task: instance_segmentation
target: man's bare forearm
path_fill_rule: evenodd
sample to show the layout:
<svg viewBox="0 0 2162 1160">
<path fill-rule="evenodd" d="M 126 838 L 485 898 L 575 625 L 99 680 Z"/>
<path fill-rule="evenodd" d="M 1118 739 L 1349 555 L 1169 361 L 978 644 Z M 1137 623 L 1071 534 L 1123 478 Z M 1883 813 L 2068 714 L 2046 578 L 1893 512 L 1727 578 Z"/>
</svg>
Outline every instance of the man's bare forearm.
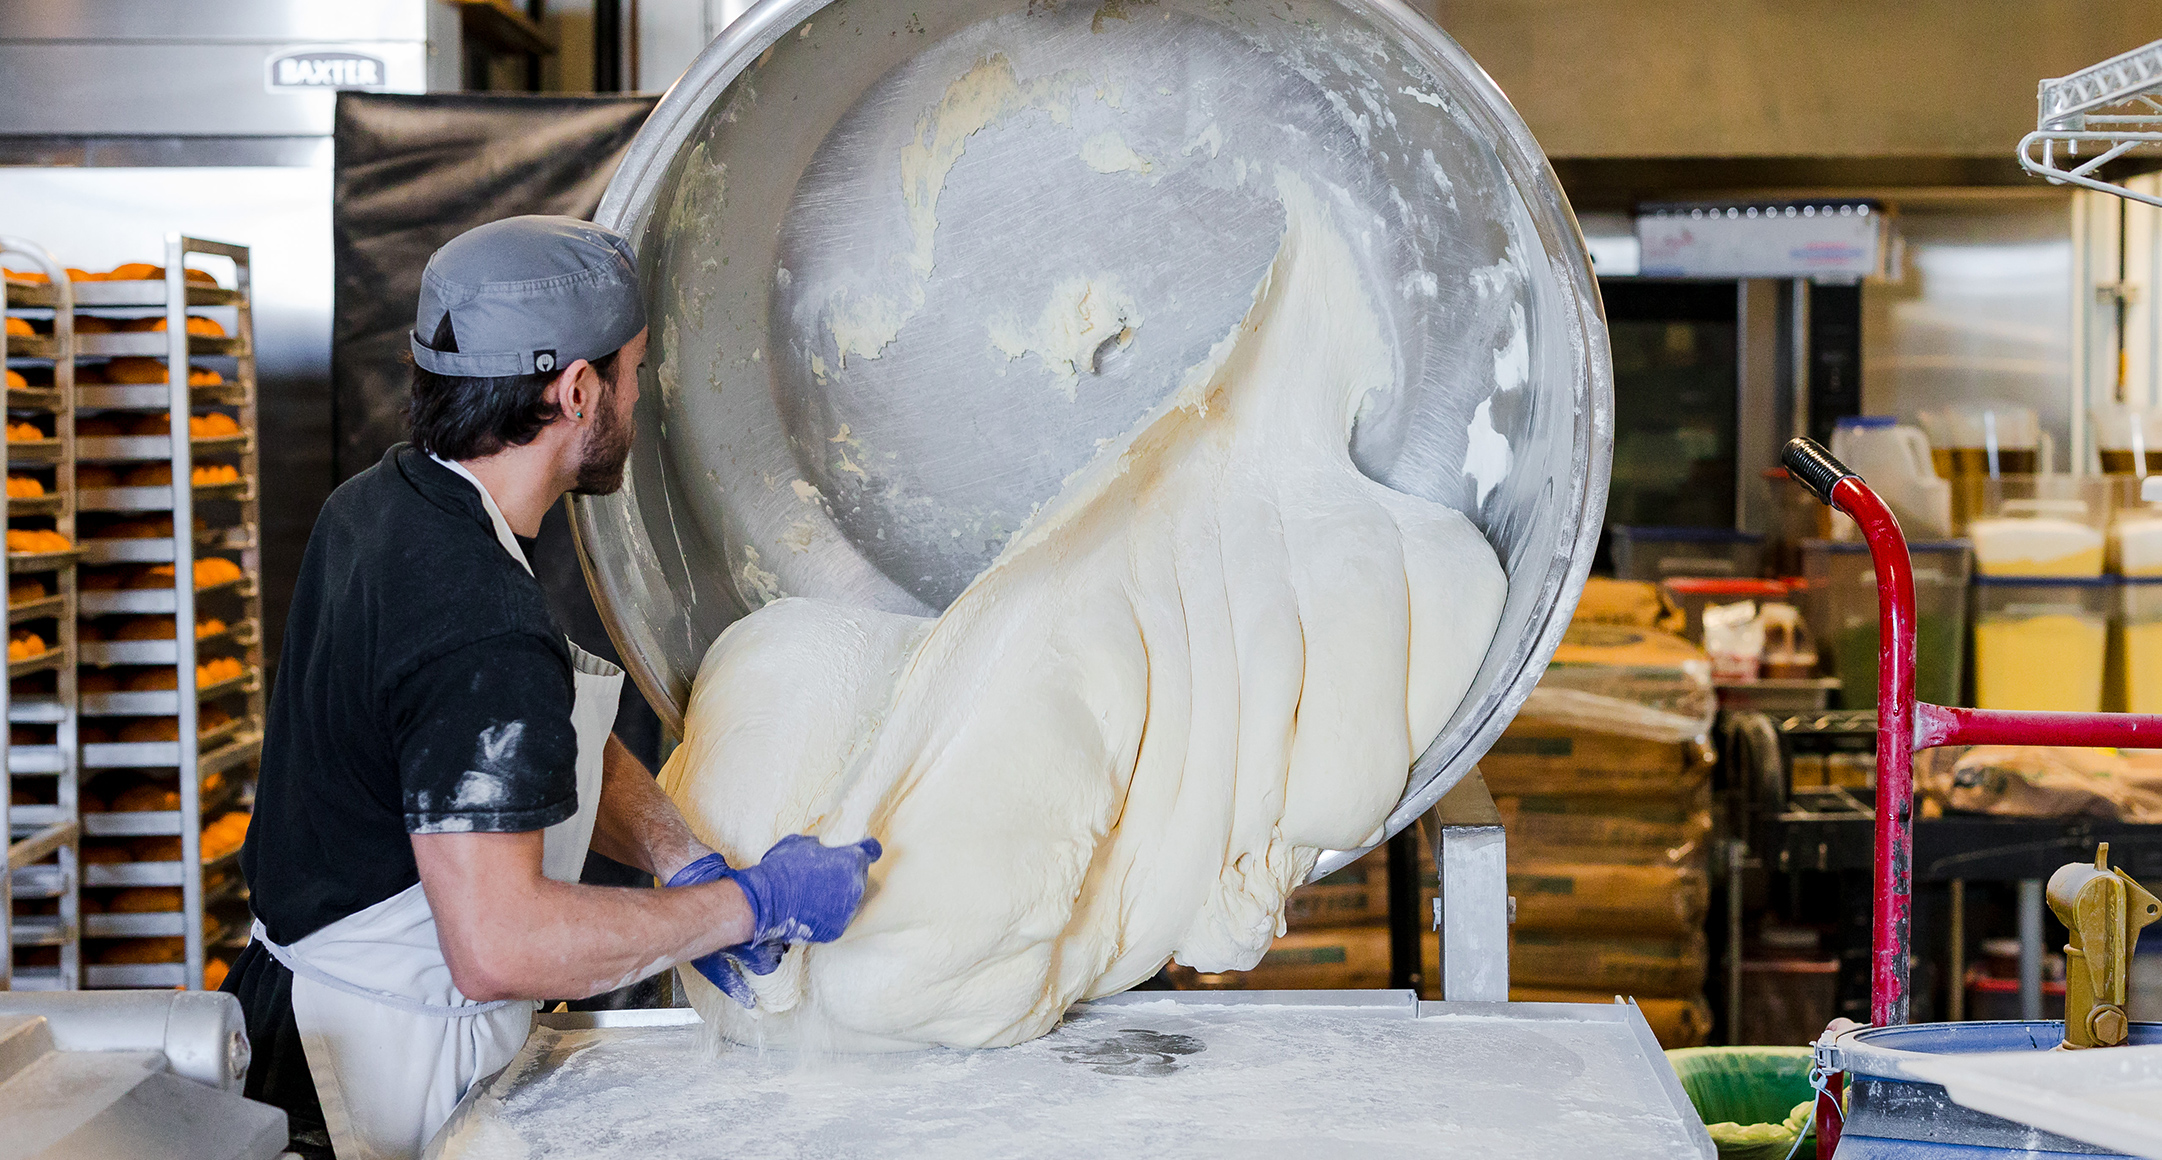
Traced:
<svg viewBox="0 0 2162 1160">
<path fill-rule="evenodd" d="M 592 850 L 622 863 L 642 869 L 665 881 L 690 862 L 712 852 L 696 839 L 674 805 L 659 788 L 652 774 L 611 734 L 603 754 L 603 783 L 591 845 Z"/>
<path fill-rule="evenodd" d="M 539 873 L 542 834 L 535 831 L 521 834 L 472 833 L 417 835 L 411 839 L 425 892 L 437 921 L 439 941 L 459 989 L 471 999 L 582 997 L 622 986 L 672 965 L 751 938 L 751 914 L 739 887 L 733 881 L 662 890 L 584 886 L 555 882 Z"/>
</svg>

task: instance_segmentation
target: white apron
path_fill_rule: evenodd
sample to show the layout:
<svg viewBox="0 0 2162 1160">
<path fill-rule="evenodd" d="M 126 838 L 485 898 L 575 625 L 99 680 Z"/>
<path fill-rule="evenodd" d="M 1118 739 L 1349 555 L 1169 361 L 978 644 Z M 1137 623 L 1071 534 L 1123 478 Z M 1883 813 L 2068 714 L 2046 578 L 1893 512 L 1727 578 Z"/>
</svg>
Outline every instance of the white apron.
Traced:
<svg viewBox="0 0 2162 1160">
<path fill-rule="evenodd" d="M 292 1008 L 328 1129 L 339 1160 L 386 1160 L 416 1157 L 472 1084 L 508 1064 L 529 1034 L 535 1005 L 531 999 L 476 1003 L 458 992 L 438 942 L 436 925 L 421 885 L 417 885 L 302 938 L 288 948 L 271 942 L 258 922 L 252 936 L 293 973 Z M 602 756 L 617 709 L 623 671 L 569 643 L 574 665 L 577 813 L 544 830 L 543 872 L 556 881 L 577 882 L 593 831 L 602 780 Z M 436 460 L 474 484 L 505 550 L 532 571 L 496 504 L 483 485 L 459 464 Z"/>
</svg>

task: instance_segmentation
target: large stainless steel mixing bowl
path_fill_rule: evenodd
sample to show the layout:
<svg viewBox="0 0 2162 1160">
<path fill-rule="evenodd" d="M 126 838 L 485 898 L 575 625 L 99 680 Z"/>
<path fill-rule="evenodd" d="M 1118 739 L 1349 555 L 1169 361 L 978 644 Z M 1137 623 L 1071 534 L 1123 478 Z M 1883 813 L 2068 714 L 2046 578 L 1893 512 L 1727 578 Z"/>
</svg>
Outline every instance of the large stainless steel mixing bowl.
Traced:
<svg viewBox="0 0 2162 1160">
<path fill-rule="evenodd" d="M 725 625 L 778 594 L 813 595 L 923 615 L 944 608 L 1066 476 L 1140 417 L 1242 317 L 1281 236 L 1276 173 L 1296 172 L 1334 204 L 1397 346 L 1398 386 L 1370 400 L 1353 437 L 1354 460 L 1374 480 L 1469 512 L 1505 560 L 1511 588 L 1498 633 L 1464 705 L 1419 761 L 1389 830 L 1406 826 L 1471 769 L 1538 680 L 1580 595 L 1604 509 L 1611 441 L 1611 370 L 1597 292 L 1574 219 L 1538 146 L 1490 79 L 1424 16 L 1393 0 L 763 0 L 708 47 L 640 131 L 597 216 L 635 240 L 654 331 L 628 484 L 618 495 L 578 500 L 574 519 L 592 590 L 635 680 L 673 727 L 704 651 Z M 1124 338 L 1057 356 L 1016 339 L 1086 280 Z"/>
</svg>

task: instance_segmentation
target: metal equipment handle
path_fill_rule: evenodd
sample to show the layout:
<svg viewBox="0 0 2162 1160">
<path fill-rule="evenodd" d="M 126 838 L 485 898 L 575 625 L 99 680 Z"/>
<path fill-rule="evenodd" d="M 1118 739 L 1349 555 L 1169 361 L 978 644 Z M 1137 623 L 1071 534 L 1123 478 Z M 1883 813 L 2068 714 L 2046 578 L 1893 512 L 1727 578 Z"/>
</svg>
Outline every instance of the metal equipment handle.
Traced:
<svg viewBox="0 0 2162 1160">
<path fill-rule="evenodd" d="M 1842 479 L 1853 478 L 1859 481 L 1860 477 L 1832 456 L 1822 445 L 1807 437 L 1797 437 L 1790 440 L 1782 450 L 1781 460 L 1793 476 L 1825 504 L 1835 506 L 1832 494 L 1834 488 Z"/>
</svg>

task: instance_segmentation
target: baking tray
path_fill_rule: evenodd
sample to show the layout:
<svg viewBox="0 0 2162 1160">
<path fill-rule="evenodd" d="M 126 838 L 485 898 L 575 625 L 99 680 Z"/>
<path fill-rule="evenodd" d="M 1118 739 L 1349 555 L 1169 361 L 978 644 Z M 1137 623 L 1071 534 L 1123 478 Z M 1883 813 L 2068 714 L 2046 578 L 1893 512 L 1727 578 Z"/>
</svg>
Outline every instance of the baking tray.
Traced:
<svg viewBox="0 0 2162 1160">
<path fill-rule="evenodd" d="M 171 397 L 169 383 L 146 384 L 80 384 L 77 388 L 77 407 L 82 410 L 166 410 Z M 246 397 L 244 384 L 229 380 L 216 385 L 188 387 L 191 406 L 220 405 L 238 405 Z"/>
<path fill-rule="evenodd" d="M 65 661 L 65 650 L 60 648 L 53 648 L 42 654 L 9 663 L 8 670 L 11 679 L 59 668 Z"/>
<path fill-rule="evenodd" d="M 183 811 L 167 810 L 163 811 L 127 811 L 86 813 L 81 816 L 84 836 L 99 838 L 114 837 L 175 836 L 181 833 L 185 820 Z M 229 783 L 213 795 L 198 802 L 198 814 L 205 817 L 221 813 L 232 807 L 240 796 L 241 786 Z"/>
<path fill-rule="evenodd" d="M 214 751 L 203 753 L 197 762 L 199 776 L 208 776 L 213 773 L 226 772 L 259 756 L 263 741 L 260 724 L 255 723 L 255 731 L 237 736 Z M 236 791 L 246 788 L 236 783 L 234 787 Z"/>
<path fill-rule="evenodd" d="M 75 281 L 71 283 L 77 308 L 165 308 L 168 304 L 168 282 L 161 280 Z M 240 304 L 245 297 L 240 291 L 213 286 L 199 282 L 185 283 L 187 306 L 232 306 Z"/>
<path fill-rule="evenodd" d="M 177 663 L 177 640 L 92 641 L 78 641 L 81 663 L 93 665 L 173 665 Z M 237 631 L 240 627 L 252 627 L 245 621 L 227 627 L 224 631 L 195 638 L 198 655 L 207 647 L 218 644 L 249 643 L 252 635 Z M 87 616 L 92 610 L 86 607 L 83 611 Z"/>
<path fill-rule="evenodd" d="M 180 701 L 178 690 L 147 691 L 82 694 L 80 698 L 81 712 L 87 717 L 177 716 Z M 199 687 L 197 692 L 198 701 L 206 701 L 238 693 L 255 691 L 260 687 L 255 669 L 245 669 L 242 676 L 212 685 Z"/>
<path fill-rule="evenodd" d="M 61 442 L 57 437 L 32 440 L 7 441 L 7 457 L 11 464 L 47 465 L 59 462 L 63 457 Z"/>
<path fill-rule="evenodd" d="M 143 768 L 176 768 L 180 760 L 180 743 L 176 741 L 148 742 L 100 742 L 84 744 L 82 764 L 85 769 Z M 201 736 L 198 742 L 198 776 L 230 768 L 246 757 L 235 757 L 236 751 L 245 751 L 260 744 L 260 725 L 251 718 L 240 718 Z M 177 830 L 155 831 L 168 834 Z M 116 817 L 122 815 L 86 815 Z"/>
<path fill-rule="evenodd" d="M 78 492 L 78 509 L 87 512 L 169 512 L 173 506 L 173 488 L 169 485 L 84 489 Z M 248 484 L 243 481 L 195 487 L 191 489 L 196 502 L 248 499 Z M 157 439 L 162 437 L 112 437 L 130 439 Z M 145 557 L 116 556 L 111 559 L 136 559 Z"/>
<path fill-rule="evenodd" d="M 57 724 L 66 718 L 66 709 L 57 699 L 43 696 L 19 696 L 10 698 L 8 706 L 8 721 L 18 724 Z"/>
<path fill-rule="evenodd" d="M 147 461 L 169 461 L 172 457 L 172 441 L 170 435 L 137 435 L 133 436 L 84 436 L 77 439 L 77 456 L 79 460 L 124 462 Z M 207 456 L 242 454 L 248 448 L 248 435 L 242 434 L 190 440 L 192 455 L 198 459 Z"/>
<path fill-rule="evenodd" d="M 62 506 L 62 497 L 51 494 L 37 497 L 11 498 L 6 501 L 7 511 L 10 517 L 25 516 L 57 515 Z"/>
<path fill-rule="evenodd" d="M 11 828 L 22 829 L 39 829 L 65 820 L 66 814 L 58 804 L 14 804 L 9 807 L 8 818 Z"/>
<path fill-rule="evenodd" d="M 78 333 L 76 337 L 78 357 L 120 356 L 161 357 L 170 354 L 168 332 L 161 331 Z M 236 336 L 213 337 L 191 335 L 187 340 L 190 356 L 237 356 L 247 353 L 244 342 Z"/>
<path fill-rule="evenodd" d="M 70 548 L 62 551 L 31 553 L 7 552 L 8 569 L 11 574 L 33 573 L 54 571 L 78 561 L 80 549 Z"/>
<path fill-rule="evenodd" d="M 176 606 L 175 593 L 169 585 L 154 588 L 81 591 L 78 596 L 80 612 L 85 616 L 123 613 L 172 614 Z M 213 585 L 202 586 L 195 589 L 198 602 L 206 595 L 237 588 L 245 590 L 250 576 L 245 573 L 240 577 Z M 83 642 L 88 643 L 115 643 L 111 642 Z M 138 663 L 134 662 L 107 662 L 112 663 Z"/>
<path fill-rule="evenodd" d="M 18 963 L 13 966 L 13 975 L 10 981 L 12 990 L 26 992 L 47 992 L 73 989 L 67 985 L 60 969 L 56 967 L 36 967 L 26 966 Z"/>
<path fill-rule="evenodd" d="M 66 892 L 67 884 L 66 876 L 57 864 L 34 864 L 17 868 L 12 871 L 10 886 L 11 897 L 17 899 L 42 899 L 60 896 Z"/>
<path fill-rule="evenodd" d="M 58 389 L 47 387 L 9 387 L 6 402 L 10 410 L 27 410 L 56 411 L 60 409 L 62 395 Z"/>
<path fill-rule="evenodd" d="M 84 863 L 83 868 L 83 886 L 91 887 L 183 886 L 183 865 L 179 862 L 131 862 L 127 863 Z"/>
<path fill-rule="evenodd" d="M 121 938 L 172 937 L 184 935 L 186 928 L 184 911 L 124 913 L 91 913 L 83 915 L 83 933 L 85 938 Z"/>
<path fill-rule="evenodd" d="M 64 758 L 59 745 L 10 745 L 7 750 L 7 768 L 10 775 L 57 775 L 65 770 Z"/>
<path fill-rule="evenodd" d="M 8 621 L 11 625 L 33 620 L 57 618 L 66 610 L 66 595 L 57 594 L 8 606 Z"/>
<path fill-rule="evenodd" d="M 11 921 L 10 940 L 15 947 L 61 946 L 73 941 L 74 929 L 59 915 L 13 915 Z"/>
<path fill-rule="evenodd" d="M 85 987 L 97 989 L 164 989 L 182 987 L 188 985 L 186 964 L 182 963 L 161 963 L 157 964 L 86 964 L 83 968 Z"/>
</svg>

